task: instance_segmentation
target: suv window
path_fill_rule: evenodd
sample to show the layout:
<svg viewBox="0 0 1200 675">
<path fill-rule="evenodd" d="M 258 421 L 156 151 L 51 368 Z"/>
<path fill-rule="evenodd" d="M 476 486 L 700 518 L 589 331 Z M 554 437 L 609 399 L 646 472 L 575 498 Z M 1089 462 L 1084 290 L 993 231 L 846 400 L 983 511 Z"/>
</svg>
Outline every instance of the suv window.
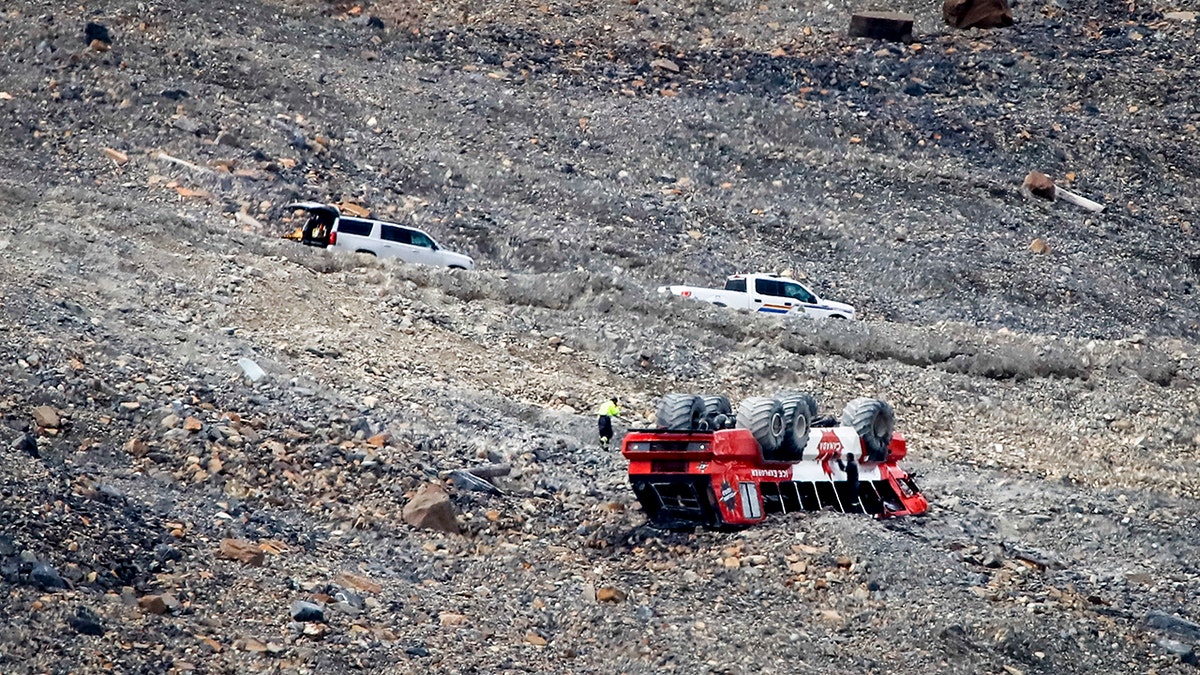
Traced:
<svg viewBox="0 0 1200 675">
<path fill-rule="evenodd" d="M 369 221 L 351 218 L 340 218 L 336 228 L 339 233 L 360 236 L 370 236 L 373 227 L 373 223 Z"/>
<path fill-rule="evenodd" d="M 436 247 L 431 239 L 427 235 L 422 232 L 416 231 L 411 231 L 411 244 L 420 247 L 435 249 Z"/>
<path fill-rule="evenodd" d="M 737 292 L 746 292 L 747 283 L 745 279 L 728 279 L 725 284 L 725 290 Z"/>
<path fill-rule="evenodd" d="M 381 225 L 381 238 L 388 241 L 406 244 L 410 244 L 414 243 L 413 232 L 405 228 L 388 225 Z"/>
</svg>

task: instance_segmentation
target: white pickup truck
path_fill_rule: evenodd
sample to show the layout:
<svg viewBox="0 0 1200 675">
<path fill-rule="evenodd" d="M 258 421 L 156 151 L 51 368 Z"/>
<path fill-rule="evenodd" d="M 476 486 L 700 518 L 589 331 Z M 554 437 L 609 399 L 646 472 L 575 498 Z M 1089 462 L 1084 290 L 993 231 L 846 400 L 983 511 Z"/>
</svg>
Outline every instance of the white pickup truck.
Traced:
<svg viewBox="0 0 1200 675">
<path fill-rule="evenodd" d="M 800 314 L 821 318 L 854 319 L 855 309 L 850 305 L 822 299 L 807 287 L 791 279 L 769 274 L 746 274 L 729 276 L 723 290 L 679 285 L 659 287 L 658 291 L 707 302 L 720 306 L 776 314 Z"/>
</svg>

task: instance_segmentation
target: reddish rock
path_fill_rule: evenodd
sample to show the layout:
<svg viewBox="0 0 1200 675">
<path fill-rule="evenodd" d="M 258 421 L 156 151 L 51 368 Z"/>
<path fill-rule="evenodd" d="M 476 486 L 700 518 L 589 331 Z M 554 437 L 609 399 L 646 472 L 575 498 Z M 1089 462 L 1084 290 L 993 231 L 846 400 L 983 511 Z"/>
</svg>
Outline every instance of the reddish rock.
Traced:
<svg viewBox="0 0 1200 675">
<path fill-rule="evenodd" d="M 439 530 L 456 534 L 460 532 L 454 507 L 450 500 L 449 496 L 440 485 L 430 483 L 422 486 L 403 509 L 403 517 L 406 522 L 418 528 Z"/>
<path fill-rule="evenodd" d="M 179 602 L 171 593 L 165 593 L 160 595 L 147 595 L 139 599 L 138 604 L 144 610 L 150 613 L 162 615 L 173 611 L 179 607 Z"/>
<path fill-rule="evenodd" d="M 1054 200 L 1056 193 L 1056 187 L 1054 181 L 1046 175 L 1037 171 L 1031 171 L 1025 178 L 1023 184 L 1032 194 L 1045 199 Z"/>
<path fill-rule="evenodd" d="M 623 591 L 615 587 L 607 586 L 600 588 L 597 592 L 597 599 L 602 602 L 608 602 L 617 603 L 624 602 L 627 598 L 627 594 Z"/>
<path fill-rule="evenodd" d="M 948 25 L 962 29 L 976 28 L 987 29 L 1012 26 L 1014 22 L 1012 12 L 1006 0 L 945 0 L 943 6 L 943 18 Z"/>
<path fill-rule="evenodd" d="M 265 558 L 264 553 L 259 546 L 249 541 L 233 539 L 222 539 L 218 553 L 222 558 L 239 561 L 245 564 L 253 566 L 262 566 Z"/>
<path fill-rule="evenodd" d="M 44 405 L 36 407 L 32 411 L 32 415 L 37 425 L 43 428 L 58 428 L 60 424 L 60 418 L 57 410 L 53 406 Z"/>
</svg>

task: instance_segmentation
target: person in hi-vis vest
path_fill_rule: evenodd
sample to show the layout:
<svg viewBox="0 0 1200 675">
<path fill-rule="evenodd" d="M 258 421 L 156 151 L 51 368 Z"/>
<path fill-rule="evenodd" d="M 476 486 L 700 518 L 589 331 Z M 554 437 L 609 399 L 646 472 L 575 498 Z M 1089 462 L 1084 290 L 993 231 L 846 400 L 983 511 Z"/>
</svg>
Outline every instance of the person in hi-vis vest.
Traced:
<svg viewBox="0 0 1200 675">
<path fill-rule="evenodd" d="M 601 404 L 598 410 L 598 430 L 602 448 L 607 448 L 613 435 L 612 418 L 620 416 L 617 398 L 614 397 L 609 400 Z"/>
</svg>

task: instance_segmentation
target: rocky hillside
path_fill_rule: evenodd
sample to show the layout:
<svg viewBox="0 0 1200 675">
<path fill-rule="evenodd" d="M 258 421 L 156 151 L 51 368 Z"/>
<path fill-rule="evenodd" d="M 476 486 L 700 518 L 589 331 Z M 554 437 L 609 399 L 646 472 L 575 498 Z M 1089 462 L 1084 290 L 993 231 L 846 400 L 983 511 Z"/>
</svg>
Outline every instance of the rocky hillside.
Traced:
<svg viewBox="0 0 1200 675">
<path fill-rule="evenodd" d="M 75 5 L 33 0 L 0 8 L 0 340 L 10 358 L 0 363 L 0 591 L 0 672 L 756 672 L 1001 673 L 1194 672 L 1200 640 L 1195 530 L 1200 484 L 1200 306 L 1198 302 L 1196 21 L 1186 8 L 1063 1 L 1018 6 L 1012 30 L 950 32 L 932 7 L 914 4 L 918 38 L 911 46 L 846 39 L 849 5 L 794 6 L 741 2 L 428 3 L 214 2 L 148 6 L 121 0 Z M 790 387 L 812 391 L 828 413 L 861 394 L 893 401 L 933 509 L 926 517 L 886 522 L 827 512 L 780 517 L 746 532 L 665 532 L 647 526 L 627 485 L 620 456 L 596 448 L 590 409 L 609 394 L 621 396 L 633 424 L 645 423 L 664 391 L 717 391 L 737 398 Z M 347 202 L 421 227 L 481 264 L 465 274 L 334 254 L 279 239 L 296 224 L 281 206 L 297 198 Z M 857 304 L 866 320 L 848 325 L 754 317 L 657 295 L 662 282 L 717 284 L 728 272 L 787 269 L 830 297 Z M 1025 196 L 1019 182 L 1033 168 L 1108 206 L 1099 215 Z M 474 491 L 454 470 L 506 463 L 497 492 Z M 433 530 L 404 522 L 414 502 L 432 502 Z"/>
</svg>

